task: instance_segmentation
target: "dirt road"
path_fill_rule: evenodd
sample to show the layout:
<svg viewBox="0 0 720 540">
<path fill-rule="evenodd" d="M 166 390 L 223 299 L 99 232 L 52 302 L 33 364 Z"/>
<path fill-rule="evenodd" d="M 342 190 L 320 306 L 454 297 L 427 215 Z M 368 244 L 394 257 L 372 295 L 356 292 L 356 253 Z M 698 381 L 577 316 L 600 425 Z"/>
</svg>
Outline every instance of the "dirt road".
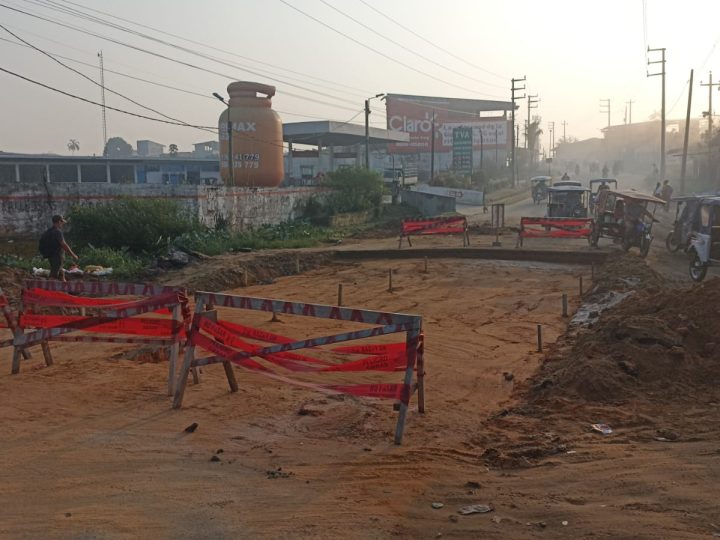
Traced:
<svg viewBox="0 0 720 540">
<path fill-rule="evenodd" d="M 427 413 L 420 416 L 412 402 L 403 446 L 391 443 L 396 417 L 390 402 L 324 395 L 238 371 L 240 391 L 230 395 L 220 367 L 205 368 L 201 385 L 188 387 L 183 410 L 171 410 L 165 391 L 166 364 L 156 354 L 127 359 L 125 346 L 53 344 L 56 366 L 43 368 L 38 350 L 17 377 L 9 375 L 10 349 L 0 349 L 0 453 L 0 538 L 447 538 L 707 538 L 720 531 L 718 508 L 720 397 L 708 371 L 708 386 L 700 392 L 688 385 L 671 401 L 658 394 L 616 403 L 585 403 L 559 395 L 550 407 L 526 403 L 527 390 L 545 384 L 541 367 L 545 356 L 536 352 L 536 324 L 542 324 L 549 359 L 567 353 L 568 341 L 551 346 L 566 330 L 568 321 L 560 316 L 560 295 L 569 292 L 572 310 L 579 305 L 576 276 L 589 270 L 550 265 L 431 259 L 428 275 L 420 272 L 422 261 L 383 261 L 341 264 L 318 260 L 298 275 L 276 279 L 268 271 L 263 282 L 236 291 L 240 294 L 333 304 L 338 282 L 343 284 L 346 305 L 422 314 L 426 333 Z M 222 310 L 221 317 L 295 337 L 316 335 L 339 326 L 282 316 L 279 324 Z M 211 267 L 190 269 L 176 279 L 203 285 L 236 282 L 242 259 L 229 257 Z M 657 240 L 648 260 L 682 282 L 683 259 L 666 253 Z M 651 367 L 654 349 L 631 349 L 616 361 L 631 371 L 640 353 Z M 604 333 L 607 343 L 593 343 L 587 354 L 600 354 L 621 338 Z M 335 382 L 395 381 L 396 377 L 359 375 Z M 460 508 L 475 504 L 490 505 L 488 514 L 459 515 Z M 610 423 L 611 437 L 591 432 L 590 423 Z M 394 269 L 394 292 L 387 292 L 387 268 Z M 666 286 L 657 285 L 646 293 L 646 304 Z M 421 244 L 450 243 L 453 239 L 423 238 Z M 592 366 L 583 373 L 594 388 Z M 194 434 L 183 431 L 192 422 L 199 424 Z M 690 308 L 683 317 L 694 317 L 702 310 Z M 663 299 L 658 309 L 681 301 Z M 366 241 L 395 244 L 396 239 Z"/>
</svg>

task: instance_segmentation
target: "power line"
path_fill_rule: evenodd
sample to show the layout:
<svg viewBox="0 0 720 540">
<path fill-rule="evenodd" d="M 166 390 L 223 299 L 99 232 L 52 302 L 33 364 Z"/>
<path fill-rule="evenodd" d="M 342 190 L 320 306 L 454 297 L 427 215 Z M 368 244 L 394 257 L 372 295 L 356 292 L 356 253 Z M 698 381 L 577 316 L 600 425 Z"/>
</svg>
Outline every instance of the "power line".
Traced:
<svg viewBox="0 0 720 540">
<path fill-rule="evenodd" d="M 4 8 L 41 20 L 113 43 L 134 50 L 204 72 L 213 74 L 231 80 L 237 80 L 236 76 L 226 74 L 206 68 L 134 45 L 79 27 L 60 21 L 49 18 L 0 3 L 0 7 Z M 283 94 L 289 96 L 304 100 L 351 111 L 355 110 L 348 107 L 335 104 L 311 98 L 283 90 Z M 322 95 L 338 101 L 354 104 L 354 102 L 319 92 L 297 85 L 280 81 L 283 83 L 315 94 Z M 189 53 L 199 55 L 199 53 L 175 45 L 167 45 Z M 251 72 L 241 67 L 239 68 L 231 64 L 211 59 L 213 61 L 223 63 L 235 69 L 239 69 Z M 154 39 L 148 36 L 148 39 Z"/>
<path fill-rule="evenodd" d="M 102 25 L 152 41 L 202 58 L 211 61 L 250 73 L 257 76 L 265 77 L 277 82 L 321 95 L 340 101 L 345 101 L 353 105 L 355 103 L 330 94 L 325 93 L 279 79 L 276 74 L 263 70 L 259 72 L 240 64 L 232 63 L 223 59 L 175 44 L 124 26 L 81 11 L 73 8 L 67 8 L 50 0 L 24 0 L 25 2 L 79 18 L 98 24 Z M 298 80 L 292 77 L 288 78 Z"/>
<path fill-rule="evenodd" d="M 111 89 L 89 77 L 80 71 L 64 63 L 47 52 L 30 43 L 8 29 L 4 25 L 0 24 L 1 28 L 18 40 L 34 50 L 46 56 L 63 67 L 77 74 L 95 85 L 100 87 L 105 91 L 118 96 L 144 109 L 170 120 L 186 125 L 191 126 L 191 124 L 165 114 L 153 108 L 146 106 L 127 96 Z M 198 128 L 203 130 L 212 132 L 217 131 L 213 128 Z M 103 103 L 103 108 L 106 107 Z"/>
<path fill-rule="evenodd" d="M 105 66 L 105 72 L 162 88 L 171 90 L 198 97 L 215 102 L 217 99 L 206 94 L 175 86 L 139 77 L 126 73 L 109 69 Z M 99 69 L 97 64 L 93 64 L 52 52 L 53 56 L 75 63 L 95 69 Z M 273 108 L 276 112 L 288 115 L 319 120 L 328 120 L 328 118 L 281 110 Z M 27 48 L 33 48 L 28 45 L 0 37 L 1 41 L 20 47 Z M 341 122 L 340 120 L 334 119 L 329 120 Z"/>
<path fill-rule="evenodd" d="M 366 44 L 348 35 L 304 11 L 292 5 L 285 0 L 280 0 L 280 2 L 308 18 L 327 28 L 353 42 L 371 51 L 380 56 L 419 74 L 453 87 L 472 93 L 478 93 L 475 90 L 452 83 L 413 67 Z M 500 97 L 489 94 L 483 94 L 492 97 Z"/>
<path fill-rule="evenodd" d="M 439 67 L 457 75 L 488 86 L 504 89 L 505 87 L 500 85 L 483 81 L 465 74 L 433 60 L 417 52 L 397 41 L 390 38 L 359 20 L 347 14 L 331 4 L 326 0 L 319 0 L 320 2 L 366 29 L 395 45 L 427 62 L 431 63 Z"/>
<path fill-rule="evenodd" d="M 277 65 L 265 62 L 235 53 L 231 51 L 210 45 L 180 35 L 165 31 L 161 29 L 115 15 L 105 11 L 94 9 L 84 5 L 68 0 L 63 0 L 64 3 L 76 6 L 92 12 L 102 14 L 119 20 L 125 22 L 172 37 L 212 50 L 270 67 L 291 73 L 304 76 L 304 77 L 347 89 L 361 92 L 362 97 L 371 91 L 360 89 L 334 81 L 309 75 L 303 72 L 297 71 Z M 57 4 L 57 2 L 52 3 Z"/>
<path fill-rule="evenodd" d="M 379 10 L 364 0 L 359 0 L 372 10 L 411 34 L 439 50 L 452 57 L 478 70 L 505 80 L 507 77 L 481 67 L 468 61 L 431 41 Z"/>
<path fill-rule="evenodd" d="M 0 71 L 16 77 L 49 90 L 97 106 L 102 107 L 102 104 L 97 102 L 56 88 L 1 67 Z M 198 129 L 215 129 L 208 126 L 200 126 L 194 125 L 156 118 L 128 111 L 110 106 L 106 106 L 107 109 L 124 114 L 143 119 L 149 120 L 166 124 L 187 127 L 192 127 Z"/>
</svg>

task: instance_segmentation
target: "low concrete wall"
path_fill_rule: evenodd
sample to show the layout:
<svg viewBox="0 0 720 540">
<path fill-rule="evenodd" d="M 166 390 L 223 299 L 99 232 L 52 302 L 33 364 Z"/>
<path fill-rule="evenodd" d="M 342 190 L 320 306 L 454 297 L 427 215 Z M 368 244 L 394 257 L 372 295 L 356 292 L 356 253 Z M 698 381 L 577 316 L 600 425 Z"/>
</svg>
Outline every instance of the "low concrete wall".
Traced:
<svg viewBox="0 0 720 540">
<path fill-rule="evenodd" d="M 455 188 L 449 188 L 436 186 L 432 186 L 425 184 L 420 184 L 411 188 L 415 191 L 453 197 L 456 199 L 457 204 L 476 205 L 478 206 L 483 204 L 484 200 L 484 194 L 482 191 L 478 191 Z"/>
<path fill-rule="evenodd" d="M 71 215 L 73 207 L 78 206 L 103 204 L 124 197 L 177 200 L 191 215 L 209 226 L 214 226 L 218 219 L 224 219 L 232 229 L 240 229 L 267 224 L 275 224 L 301 217 L 306 203 L 311 196 L 324 193 L 320 188 L 289 188 L 253 189 L 207 186 L 82 184 L 51 184 L 12 184 L 0 185 L 0 236 L 36 235 L 48 227 L 53 214 Z"/>
<path fill-rule="evenodd" d="M 456 212 L 456 199 L 452 197 L 414 191 L 406 190 L 401 193 L 402 202 L 416 208 L 426 217 L 430 217 L 452 212 Z"/>
</svg>

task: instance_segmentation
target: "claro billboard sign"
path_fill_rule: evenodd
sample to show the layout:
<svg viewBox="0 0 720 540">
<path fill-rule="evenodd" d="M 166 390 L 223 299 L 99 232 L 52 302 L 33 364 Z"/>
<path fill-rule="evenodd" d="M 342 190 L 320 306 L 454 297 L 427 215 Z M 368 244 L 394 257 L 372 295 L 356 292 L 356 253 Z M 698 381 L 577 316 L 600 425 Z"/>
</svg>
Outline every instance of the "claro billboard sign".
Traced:
<svg viewBox="0 0 720 540">
<path fill-rule="evenodd" d="M 481 146 L 486 150 L 498 147 L 503 148 L 509 146 L 509 136 L 510 122 L 501 117 L 503 112 L 499 109 L 495 118 L 480 118 L 479 110 L 488 110 L 485 102 L 477 100 L 461 100 L 449 98 L 429 98 L 388 94 L 386 100 L 388 129 L 409 133 L 409 142 L 390 144 L 389 151 L 393 153 L 414 153 L 431 151 L 431 136 L 433 125 L 433 114 L 436 135 L 435 152 L 450 152 L 453 147 L 453 132 L 456 128 L 467 127 L 473 130 L 472 140 L 474 149 L 480 150 Z"/>
</svg>

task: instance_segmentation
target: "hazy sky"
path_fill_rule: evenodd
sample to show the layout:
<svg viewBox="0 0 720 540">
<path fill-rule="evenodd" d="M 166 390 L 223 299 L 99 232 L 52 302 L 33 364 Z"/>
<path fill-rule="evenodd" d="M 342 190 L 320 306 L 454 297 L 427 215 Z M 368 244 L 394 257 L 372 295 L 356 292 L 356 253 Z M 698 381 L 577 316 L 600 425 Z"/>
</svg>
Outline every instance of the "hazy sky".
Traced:
<svg viewBox="0 0 720 540">
<path fill-rule="evenodd" d="M 230 80 L 256 80 L 278 86 L 274 106 L 285 122 L 322 119 L 362 121 L 363 98 L 382 92 L 510 100 L 510 77 L 527 77 L 527 91 L 541 96 L 537 113 L 543 120 L 543 145 L 548 145 L 547 121 L 556 122 L 556 140 L 562 136 L 561 121 L 567 121 L 567 135 L 582 138 L 598 136 L 608 117 L 600 113 L 600 98 L 611 98 L 612 124 L 624 123 L 626 101 L 633 99 L 632 120 L 641 122 L 660 109 L 660 77 L 646 78 L 647 62 L 646 47 L 667 47 L 667 117 L 685 117 L 689 69 L 695 68 L 693 117 L 707 109 L 708 89 L 698 84 L 708 81 L 708 71 L 714 67 L 720 80 L 720 1 L 608 0 L 601 2 L 574 0 L 525 1 L 473 0 L 194 0 L 127 0 L 119 1 L 0 0 L 2 4 L 209 70 L 217 74 L 181 65 L 131 48 L 0 7 L 0 23 L 39 49 L 91 64 L 63 61 L 98 81 L 97 52 L 102 49 L 106 68 L 105 86 L 166 115 L 196 125 L 215 126 L 223 105 L 209 96 L 214 90 L 223 94 Z M 67 153 L 66 144 L 71 137 L 79 140 L 82 154 L 102 153 L 101 109 L 0 72 L 0 151 Z M 91 100 L 100 101 L 100 88 L 30 48 L 11 44 L 17 40 L 0 28 L 0 67 Z M 193 128 L 165 125 L 108 111 L 108 136 L 122 136 L 135 147 L 136 139 L 149 139 L 190 151 L 193 144 L 216 136 Z M 58 10 L 76 9 L 160 40 L 218 59 L 222 63 Z M 151 116 L 158 116 L 108 92 L 107 105 Z M 374 101 L 373 125 L 385 126 L 384 105 Z M 160 87 L 110 72 L 110 70 L 190 92 Z M 300 13 L 294 7 L 351 37 L 356 43 Z M 433 43 L 437 48 L 397 25 L 390 18 Z M 222 52 L 189 42 L 182 38 L 227 51 Z M 521 102 L 519 121 L 525 118 L 525 105 Z M 651 53 L 650 60 L 660 59 L 659 53 Z M 343 12 L 368 27 L 344 17 Z M 713 96 L 720 105 L 720 91 Z"/>
</svg>

